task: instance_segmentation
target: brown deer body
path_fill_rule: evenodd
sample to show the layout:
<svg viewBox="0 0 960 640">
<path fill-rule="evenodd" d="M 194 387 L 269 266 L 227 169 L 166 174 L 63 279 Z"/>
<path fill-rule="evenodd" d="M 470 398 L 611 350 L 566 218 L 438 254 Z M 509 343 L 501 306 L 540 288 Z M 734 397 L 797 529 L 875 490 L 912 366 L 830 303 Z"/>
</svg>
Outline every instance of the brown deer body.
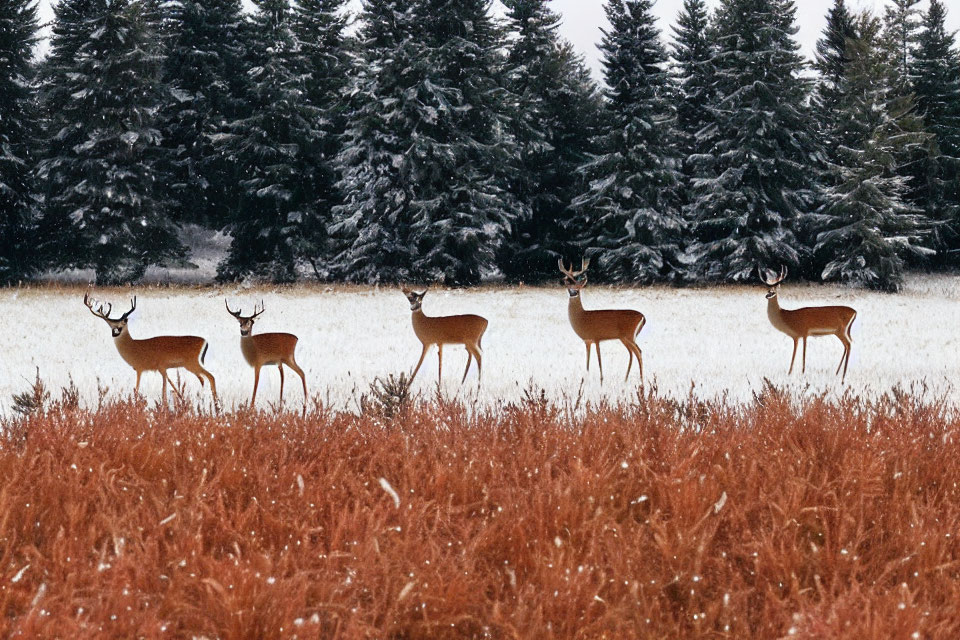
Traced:
<svg viewBox="0 0 960 640">
<path fill-rule="evenodd" d="M 569 320 L 574 332 L 585 342 L 588 372 L 590 367 L 590 349 L 592 344 L 596 350 L 601 381 L 603 381 L 602 361 L 600 351 L 600 342 L 608 340 L 619 340 L 628 351 L 629 359 L 625 380 L 629 378 L 634 356 L 637 358 L 641 380 L 643 379 L 643 369 L 642 352 L 636 342 L 636 337 L 645 325 L 645 317 L 642 313 L 632 310 L 584 310 L 580 293 L 587 283 L 586 270 L 589 265 L 590 259 L 583 259 L 580 271 L 565 268 L 562 259 L 558 261 L 561 272 L 565 275 L 564 281 L 569 293 L 568 312 Z"/>
<path fill-rule="evenodd" d="M 792 374 L 799 340 L 803 340 L 802 365 L 802 373 L 805 373 L 805 363 L 807 339 L 812 336 L 820 336 L 835 335 L 844 346 L 844 352 L 836 372 L 838 374 L 843 370 L 842 382 L 845 380 L 852 344 L 851 328 L 857 314 L 854 309 L 846 306 L 830 306 L 808 307 L 790 310 L 780 308 L 778 297 L 778 288 L 787 276 L 787 269 L 783 268 L 778 278 L 771 273 L 761 278 L 769 289 L 766 295 L 768 318 L 773 326 L 793 340 L 793 350 L 788 375 Z"/>
<path fill-rule="evenodd" d="M 108 305 L 106 312 L 100 305 L 95 310 L 88 294 L 84 295 L 84 303 L 96 317 L 103 319 L 110 325 L 115 345 L 122 359 L 136 371 L 135 393 L 139 393 L 139 389 L 142 373 L 148 371 L 155 371 L 161 374 L 163 381 L 162 394 L 166 397 L 169 369 L 183 368 L 194 374 L 203 386 L 205 377 L 210 383 L 214 401 L 218 402 L 214 376 L 202 366 L 208 346 L 206 339 L 195 336 L 161 336 L 140 340 L 132 338 L 128 330 L 129 315 L 136 309 L 136 296 L 131 300 L 131 309 L 117 319 L 110 319 L 112 305 Z M 171 384 L 174 391 L 179 396 L 181 391 Z"/>
<path fill-rule="evenodd" d="M 482 372 L 482 337 L 488 326 L 488 320 L 480 316 L 471 314 L 437 317 L 426 316 L 422 310 L 422 301 L 428 290 L 418 293 L 404 287 L 400 288 L 411 304 L 412 324 L 415 334 L 422 344 L 422 353 L 411 377 L 411 383 L 417 374 L 430 347 L 434 345 L 438 346 L 438 385 L 442 378 L 442 354 L 444 345 L 463 345 L 469 354 L 461 385 L 465 381 L 472 359 L 476 358 L 478 370 L 478 382 Z"/>
<path fill-rule="evenodd" d="M 277 365 L 280 375 L 280 400 L 282 404 L 284 384 L 284 366 L 288 367 L 298 374 L 302 381 L 304 400 L 304 411 L 306 410 L 308 395 L 305 374 L 295 360 L 295 352 L 299 337 L 288 333 L 275 333 L 251 334 L 255 320 L 265 310 L 261 303 L 259 310 L 255 305 L 254 313 L 250 316 L 241 316 L 242 310 L 233 311 L 225 301 L 227 311 L 240 322 L 241 338 L 241 351 L 247 363 L 254 368 L 255 377 L 251 405 L 255 404 L 261 369 L 264 366 Z"/>
</svg>

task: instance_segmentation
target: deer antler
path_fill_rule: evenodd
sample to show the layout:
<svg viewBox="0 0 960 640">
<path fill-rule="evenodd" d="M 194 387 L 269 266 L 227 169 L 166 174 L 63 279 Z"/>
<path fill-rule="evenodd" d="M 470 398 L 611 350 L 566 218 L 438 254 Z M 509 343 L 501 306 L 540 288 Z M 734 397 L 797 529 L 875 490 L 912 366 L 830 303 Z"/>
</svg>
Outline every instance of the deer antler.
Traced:
<svg viewBox="0 0 960 640">
<path fill-rule="evenodd" d="M 782 266 L 779 276 L 771 270 L 765 270 L 765 273 L 761 271 L 761 280 L 767 285 L 771 287 L 781 284 L 787 276 L 788 272 L 786 266 Z"/>
<path fill-rule="evenodd" d="M 250 319 L 253 319 L 257 317 L 265 311 L 265 306 L 262 300 L 261 300 L 258 312 L 257 307 L 255 304 L 254 312 Z"/>
<path fill-rule="evenodd" d="M 92 313 L 94 315 L 105 320 L 109 320 L 109 316 L 112 311 L 112 305 L 108 304 L 108 309 L 104 314 L 102 305 L 98 305 L 96 309 L 94 309 L 92 301 L 89 296 L 89 291 L 84 296 L 84 303 Z"/>
<path fill-rule="evenodd" d="M 238 309 L 237 311 L 233 311 L 229 306 L 228 300 L 226 298 L 225 300 L 225 305 L 226 309 L 230 314 L 236 318 L 240 318 L 241 317 L 242 309 Z"/>
<path fill-rule="evenodd" d="M 129 310 L 122 315 L 120 319 L 124 319 L 128 317 L 136 308 L 136 296 L 134 296 L 131 300 L 131 306 L 130 310 Z"/>
<path fill-rule="evenodd" d="M 583 258 L 582 261 L 580 270 L 574 272 L 572 265 L 569 269 L 567 269 L 562 258 L 558 260 L 558 265 L 561 272 L 568 278 L 573 281 L 577 281 L 577 277 L 585 273 L 590 263 L 590 258 Z"/>
</svg>

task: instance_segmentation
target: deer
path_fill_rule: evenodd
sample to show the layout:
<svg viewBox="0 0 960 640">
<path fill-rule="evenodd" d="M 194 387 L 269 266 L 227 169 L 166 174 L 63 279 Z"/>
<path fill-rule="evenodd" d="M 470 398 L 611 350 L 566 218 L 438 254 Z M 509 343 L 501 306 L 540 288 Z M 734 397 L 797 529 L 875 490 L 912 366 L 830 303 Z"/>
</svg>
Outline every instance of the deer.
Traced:
<svg viewBox="0 0 960 640">
<path fill-rule="evenodd" d="M 643 380 L 643 369 L 642 352 L 636 341 L 636 337 L 644 327 L 646 320 L 643 314 L 634 310 L 585 310 L 582 303 L 581 292 L 588 282 L 586 272 L 590 263 L 589 257 L 582 259 L 581 268 L 575 272 L 572 265 L 567 269 L 562 258 L 558 260 L 559 269 L 564 276 L 564 283 L 569 293 L 568 316 L 574 332 L 585 342 L 588 373 L 590 368 L 591 345 L 595 346 L 602 385 L 603 379 L 602 363 L 600 351 L 600 342 L 610 340 L 619 340 L 628 351 L 629 359 L 625 381 L 629 379 L 634 355 L 638 362 L 641 381 Z"/>
<path fill-rule="evenodd" d="M 128 328 L 129 317 L 136 308 L 137 300 L 135 295 L 131 300 L 131 308 L 116 319 L 111 318 L 112 304 L 108 304 L 105 312 L 102 304 L 95 308 L 88 292 L 84 296 L 84 303 L 93 315 L 104 320 L 110 326 L 115 345 L 122 359 L 136 371 L 135 394 L 139 394 L 142 373 L 146 371 L 156 371 L 161 374 L 163 381 L 162 395 L 165 400 L 168 382 L 168 369 L 183 368 L 195 375 L 204 387 L 204 378 L 209 380 L 215 407 L 218 403 L 215 378 L 203 365 L 209 345 L 205 339 L 195 336 L 161 336 L 145 339 L 134 339 L 130 334 Z M 182 399 L 182 395 L 179 389 L 171 383 L 174 392 Z"/>
<path fill-rule="evenodd" d="M 842 383 L 845 379 L 852 345 L 851 327 L 858 313 L 853 308 L 845 306 L 827 306 L 807 307 L 790 310 L 781 308 L 778 299 L 779 286 L 786 279 L 788 272 L 784 265 L 779 276 L 768 270 L 765 275 L 761 271 L 760 278 L 768 288 L 766 296 L 768 302 L 767 314 L 772 326 L 793 339 L 793 350 L 788 375 L 792 374 L 799 340 L 803 339 L 802 369 L 801 373 L 805 373 L 805 361 L 808 337 L 835 335 L 845 347 L 835 375 L 843 369 Z"/>
<path fill-rule="evenodd" d="M 289 333 L 266 333 L 253 335 L 252 331 L 255 321 L 265 310 L 262 300 L 258 308 L 255 304 L 253 315 L 242 316 L 242 308 L 234 312 L 225 299 L 226 310 L 240 322 L 241 351 L 247 363 L 254 368 L 254 384 L 252 397 L 250 402 L 251 408 L 255 403 L 261 368 L 268 365 L 277 365 L 280 375 L 280 400 L 282 404 L 284 384 L 284 364 L 298 374 L 302 381 L 304 398 L 304 413 L 307 405 L 307 385 L 304 372 L 295 361 L 295 352 L 299 337 Z"/>
<path fill-rule="evenodd" d="M 482 337 L 488 326 L 488 320 L 478 315 L 461 315 L 434 317 L 426 316 L 422 309 L 422 303 L 428 289 L 418 292 L 401 285 L 401 290 L 408 300 L 412 314 L 412 326 L 417 337 L 423 345 L 421 356 L 411 376 L 411 383 L 416 376 L 430 347 L 434 345 L 438 346 L 438 384 L 442 383 L 442 355 L 444 345 L 464 345 L 469 355 L 461 383 L 465 382 L 472 360 L 476 358 L 478 373 L 478 385 L 482 371 Z"/>
</svg>

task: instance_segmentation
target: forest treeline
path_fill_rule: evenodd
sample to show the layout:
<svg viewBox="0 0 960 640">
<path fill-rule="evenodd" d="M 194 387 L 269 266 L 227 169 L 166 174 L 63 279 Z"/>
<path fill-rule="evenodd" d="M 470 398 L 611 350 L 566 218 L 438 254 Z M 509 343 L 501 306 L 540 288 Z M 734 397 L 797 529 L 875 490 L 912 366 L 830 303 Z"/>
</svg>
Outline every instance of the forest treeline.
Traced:
<svg viewBox="0 0 960 640">
<path fill-rule="evenodd" d="M 100 284 L 137 282 L 148 266 L 184 262 L 183 225 L 227 230 L 232 241 L 217 278 L 292 281 L 302 277 L 368 283 L 412 281 L 467 285 L 493 278 L 530 282 L 556 278 L 557 258 L 594 257 L 592 277 L 614 282 L 750 281 L 759 268 L 786 268 L 803 277 L 896 291 L 910 267 L 947 268 L 960 264 L 960 57 L 942 0 L 888 0 L 882 16 L 860 12 L 834 0 L 812 62 L 798 52 L 794 0 L 723 0 L 712 13 L 704 0 L 686 0 L 670 34 L 658 30 L 650 0 L 604 0 L 609 25 L 600 39 L 604 83 L 595 82 L 580 55 L 558 33 L 560 18 L 547 0 L 503 0 L 506 16 L 496 17 L 488 0 L 366 0 L 354 16 L 344 0 L 254 0 L 255 11 L 244 13 L 240 0 L 57 0 L 45 56 L 36 56 L 40 34 L 35 0 L 11 0 L 0 4 L 0 282 L 13 283 L 65 268 L 93 269 Z"/>
</svg>

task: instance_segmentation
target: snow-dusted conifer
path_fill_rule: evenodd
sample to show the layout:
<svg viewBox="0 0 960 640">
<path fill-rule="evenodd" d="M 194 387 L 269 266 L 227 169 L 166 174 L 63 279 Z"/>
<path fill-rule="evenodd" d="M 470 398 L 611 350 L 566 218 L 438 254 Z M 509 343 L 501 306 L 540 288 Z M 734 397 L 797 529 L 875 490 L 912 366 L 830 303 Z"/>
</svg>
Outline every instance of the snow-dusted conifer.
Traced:
<svg viewBox="0 0 960 640">
<path fill-rule="evenodd" d="M 705 0 L 684 0 L 684 5 L 673 28 L 674 34 L 672 56 L 675 63 L 677 124 L 680 150 L 687 166 L 686 159 L 709 149 L 709 128 L 712 123 L 711 107 L 715 102 L 715 74 L 712 66 L 715 51 L 709 30 L 709 18 Z"/>
<path fill-rule="evenodd" d="M 500 51 L 502 33 L 491 16 L 491 0 L 417 0 L 413 13 L 423 29 L 427 70 L 423 91 L 427 99 L 423 107 L 423 121 L 410 141 L 416 169 L 416 193 L 410 204 L 412 224 L 418 247 L 416 270 L 430 280 L 456 285 L 478 284 L 482 275 L 494 269 L 496 250 L 509 230 L 520 203 L 505 188 L 507 175 L 515 157 L 515 147 L 509 135 L 502 75 L 504 64 Z"/>
<path fill-rule="evenodd" d="M 812 209 L 816 196 L 816 177 L 821 154 L 812 133 L 806 103 L 806 87 L 801 75 L 803 64 L 795 38 L 795 6 L 792 0 L 723 0 L 717 14 L 718 53 L 713 61 L 717 74 L 718 101 L 711 107 L 716 127 L 714 142 L 709 152 L 695 159 L 696 168 L 704 177 L 695 178 L 687 217 L 695 223 L 695 243 L 690 252 L 701 275 L 713 280 L 746 281 L 754 279 L 757 267 L 775 269 L 785 266 L 797 268 L 803 250 L 795 233 Z"/>
<path fill-rule="evenodd" d="M 240 0 L 166 0 L 163 5 L 166 48 L 165 81 L 171 88 L 161 114 L 161 128 L 167 153 L 170 197 L 173 204 L 171 214 L 178 222 L 193 221 L 217 227 L 224 226 L 237 202 L 235 164 L 226 158 L 221 140 L 227 124 L 244 115 L 247 75 L 244 60 L 246 53 L 244 19 Z"/>
<path fill-rule="evenodd" d="M 960 257 L 960 200 L 960 52 L 956 47 L 955 35 L 947 30 L 945 24 L 946 10 L 941 0 L 931 0 L 929 8 L 923 18 L 923 22 L 914 51 L 913 69 L 914 85 L 918 112 L 923 117 L 926 129 L 934 138 L 940 155 L 936 173 L 927 177 L 937 203 L 938 212 L 933 213 L 938 219 L 951 221 L 944 236 L 951 261 L 955 263 Z"/>
<path fill-rule="evenodd" d="M 877 24 L 863 19 L 860 39 L 850 43 L 849 52 L 851 56 L 842 84 L 845 88 L 839 108 L 845 112 L 856 144 L 838 146 L 838 162 L 832 165 L 832 186 L 827 189 L 824 205 L 818 217 L 818 233 L 815 253 L 823 266 L 822 279 L 836 280 L 887 291 L 897 291 L 903 283 L 904 257 L 931 253 L 925 246 L 932 226 L 921 210 L 905 200 L 907 181 L 897 164 L 904 147 L 916 142 L 924 134 L 911 131 L 909 122 L 913 105 L 909 99 L 899 95 L 890 80 L 896 72 L 876 45 Z"/>
<path fill-rule="evenodd" d="M 30 274 L 35 266 L 36 213 L 32 174 L 34 161 L 33 148 L 37 131 L 36 91 L 31 64 L 37 29 L 37 7 L 34 0 L 20 0 L 0 4 L 0 239 L 0 284 L 9 284 Z"/>
<path fill-rule="evenodd" d="M 148 6 L 132 0 L 92 0 L 90 4 L 71 2 L 67 13 L 78 20 L 54 31 L 52 64 L 45 84 L 46 142 L 40 175 L 45 182 L 44 223 L 57 256 L 57 267 L 93 267 L 98 283 L 121 283 L 139 280 L 148 265 L 179 257 L 183 253 L 156 182 L 161 146 L 156 114 L 163 101 L 159 45 Z"/>
<path fill-rule="evenodd" d="M 365 282 L 394 282 L 407 279 L 462 284 L 478 283 L 482 273 L 493 268 L 495 252 L 508 227 L 513 208 L 509 197 L 495 178 L 508 143 L 499 135 L 507 128 L 502 119 L 501 86 L 495 74 L 503 67 L 497 51 L 499 37 L 489 13 L 489 0 L 474 0 L 452 3 L 435 0 L 368 0 L 364 7 L 360 46 L 362 65 L 351 106 L 343 151 L 338 158 L 345 203 L 336 208 L 332 233 L 341 245 L 334 269 L 346 279 Z"/>
<path fill-rule="evenodd" d="M 841 145 L 850 145 L 856 138 L 850 139 L 851 132 L 844 129 L 846 122 L 845 115 L 840 109 L 840 104 L 844 101 L 847 90 L 845 83 L 847 69 L 851 59 L 848 49 L 852 41 L 857 39 L 854 16 L 848 9 L 844 0 L 835 0 L 827 15 L 827 23 L 821 38 L 817 41 L 814 68 L 819 72 L 812 100 L 814 117 L 821 133 L 821 138 L 827 157 L 831 161 L 836 161 L 836 148 Z"/>
<path fill-rule="evenodd" d="M 320 165 L 321 113 L 306 100 L 306 82 L 299 44 L 293 30 L 293 14 L 288 0 L 257 0 L 251 30 L 249 115 L 231 123 L 225 148 L 229 158 L 238 163 L 240 199 L 229 225 L 233 237 L 228 256 L 218 268 L 218 279 L 233 280 L 253 275 L 282 283 L 294 280 L 297 274 L 297 248 L 306 226 L 318 215 L 314 174 Z"/>
<path fill-rule="evenodd" d="M 409 204 L 413 197 L 414 160 L 408 150 L 421 113 L 420 89 L 425 75 L 418 28 L 412 12 L 412 0 L 365 0 L 358 39 L 356 68 L 358 75 L 352 87 L 343 147 L 336 160 L 341 176 L 338 186 L 344 195 L 344 203 L 334 208 L 334 220 L 330 230 L 336 246 L 335 258 L 327 265 L 337 278 L 357 282 L 397 282 L 412 277 L 417 251 L 410 225 Z"/>
<path fill-rule="evenodd" d="M 676 116 L 672 103 L 672 89 L 667 64 L 667 56 L 652 10 L 652 0 L 609 0 L 605 8 L 611 27 L 604 35 L 601 46 L 607 90 L 607 128 L 597 141 L 598 154 L 581 168 L 590 181 L 587 191 L 575 200 L 574 205 L 583 217 L 589 221 L 587 245 L 597 252 L 598 273 L 611 280 L 648 282 L 675 279 L 683 274 L 681 241 L 683 224 L 679 209 L 679 191 L 681 187 L 680 161 L 677 150 Z"/>
<path fill-rule="evenodd" d="M 327 233 L 332 217 L 332 209 L 343 201 L 336 185 L 338 178 L 333 162 L 341 150 L 342 137 L 346 127 L 347 100 L 345 95 L 353 74 L 351 54 L 352 40 L 347 34 L 350 16 L 345 10 L 347 0 L 298 0 L 295 6 L 294 30 L 299 42 L 306 101 L 319 115 L 317 147 L 314 156 L 319 164 L 303 178 L 314 181 L 308 188 L 313 193 L 315 214 L 304 220 L 297 249 L 297 254 L 310 263 L 317 277 L 327 277 L 326 264 L 330 251 Z"/>
<path fill-rule="evenodd" d="M 933 135 L 920 135 L 926 132 L 925 123 L 917 110 L 904 111 L 904 117 L 900 119 L 900 127 L 911 134 L 909 144 L 897 145 L 898 158 L 896 164 L 907 185 L 906 200 L 922 209 L 931 218 L 944 218 L 944 213 L 941 209 L 941 195 L 937 177 L 942 171 L 939 152 Z M 915 53 L 919 38 L 921 14 L 918 0 L 892 0 L 885 8 L 879 43 L 880 49 L 886 57 L 886 79 L 894 94 L 903 102 L 914 102 L 916 78 Z"/>
<path fill-rule="evenodd" d="M 510 121 L 517 148 L 515 165 L 509 173 L 510 189 L 522 205 L 498 258 L 499 269 L 511 280 L 539 281 L 555 277 L 557 257 L 570 255 L 578 231 L 573 228 L 569 205 L 584 190 L 578 168 L 586 161 L 592 139 L 599 131 L 601 105 L 599 92 L 582 59 L 558 34 L 560 16 L 549 7 L 549 0 L 505 0 L 510 35 L 507 65 L 507 87 L 515 103 Z"/>
</svg>

